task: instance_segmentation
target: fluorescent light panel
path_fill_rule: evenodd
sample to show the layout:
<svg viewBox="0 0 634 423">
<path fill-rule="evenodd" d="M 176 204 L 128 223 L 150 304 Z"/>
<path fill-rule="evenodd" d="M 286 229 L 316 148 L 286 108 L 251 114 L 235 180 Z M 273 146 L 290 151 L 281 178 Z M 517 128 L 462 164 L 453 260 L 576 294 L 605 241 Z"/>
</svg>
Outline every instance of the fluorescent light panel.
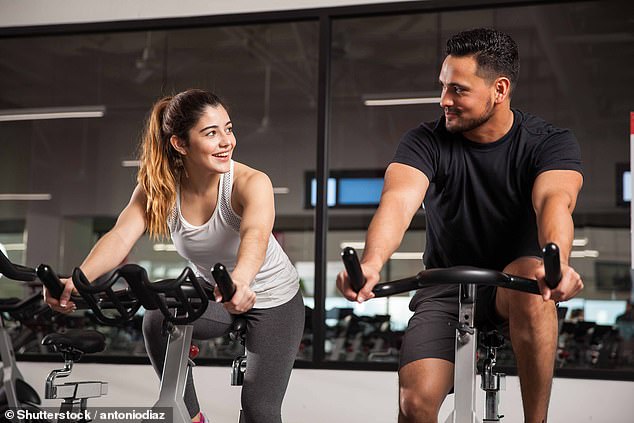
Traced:
<svg viewBox="0 0 634 423">
<path fill-rule="evenodd" d="M 124 160 L 121 162 L 121 166 L 124 167 L 139 167 L 140 163 L 140 161 L 138 160 Z"/>
<path fill-rule="evenodd" d="M 367 99 L 363 101 L 365 106 L 386 106 L 403 105 L 426 104 L 436 104 L 440 103 L 441 97 L 413 97 L 411 98 L 402 98 L 380 99 L 373 99 L 375 100 Z"/>
<path fill-rule="evenodd" d="M 290 193 L 290 189 L 287 187 L 273 187 L 273 193 L 276 194 L 288 194 Z"/>
<path fill-rule="evenodd" d="M 586 236 L 585 238 L 574 239 L 572 245 L 574 247 L 583 247 L 588 245 L 589 240 Z"/>
<path fill-rule="evenodd" d="M 26 248 L 26 244 L 22 243 L 8 243 L 3 245 L 5 247 L 7 251 L 24 251 Z"/>
<path fill-rule="evenodd" d="M 36 120 L 59 119 L 88 118 L 99 118 L 104 116 L 106 111 L 106 106 L 87 106 L 65 107 L 34 108 L 12 109 L 0 110 L 0 122 L 23 121 Z"/>
<path fill-rule="evenodd" d="M 362 96 L 362 101 L 365 106 L 386 106 L 403 105 L 426 104 L 439 104 L 441 99 L 438 95 L 438 91 L 414 91 L 410 92 L 397 92 L 387 93 L 367 94 Z"/>
<path fill-rule="evenodd" d="M 0 194 L 0 201 L 47 201 L 52 199 L 52 195 L 48 193 L 40 193 L 38 194 Z"/>
</svg>

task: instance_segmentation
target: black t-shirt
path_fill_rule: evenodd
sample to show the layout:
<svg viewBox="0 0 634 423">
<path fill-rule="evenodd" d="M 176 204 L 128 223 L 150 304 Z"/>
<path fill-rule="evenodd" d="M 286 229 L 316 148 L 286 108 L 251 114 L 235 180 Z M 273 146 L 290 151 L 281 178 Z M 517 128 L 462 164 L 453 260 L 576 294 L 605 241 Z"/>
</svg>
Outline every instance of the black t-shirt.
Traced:
<svg viewBox="0 0 634 423">
<path fill-rule="evenodd" d="M 446 129 L 443 117 L 433 123 L 424 123 L 406 133 L 402 138 L 392 161 L 408 165 L 420 170 L 428 177 L 430 184 L 424 201 L 427 223 L 427 238 L 424 261 L 427 268 L 433 268 L 466 265 L 501 270 L 509 263 L 520 256 L 540 256 L 536 219 L 531 199 L 533 183 L 540 173 L 550 170 L 573 170 L 581 173 L 580 149 L 577 140 L 569 130 L 557 128 L 537 117 L 514 109 L 514 122 L 510 132 L 493 143 L 481 144 L 470 141 L 460 134 L 449 133 Z"/>
</svg>

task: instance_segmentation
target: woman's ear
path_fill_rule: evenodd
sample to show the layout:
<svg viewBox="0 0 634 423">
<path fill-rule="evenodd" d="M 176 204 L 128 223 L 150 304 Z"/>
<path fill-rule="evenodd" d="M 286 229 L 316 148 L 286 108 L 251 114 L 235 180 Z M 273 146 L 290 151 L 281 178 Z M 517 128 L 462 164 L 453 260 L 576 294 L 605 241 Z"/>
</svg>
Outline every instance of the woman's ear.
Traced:
<svg viewBox="0 0 634 423">
<path fill-rule="evenodd" d="M 170 136 L 170 143 L 175 150 L 182 155 L 186 155 L 187 153 L 185 146 L 185 144 L 182 139 L 181 139 L 175 135 Z"/>
</svg>

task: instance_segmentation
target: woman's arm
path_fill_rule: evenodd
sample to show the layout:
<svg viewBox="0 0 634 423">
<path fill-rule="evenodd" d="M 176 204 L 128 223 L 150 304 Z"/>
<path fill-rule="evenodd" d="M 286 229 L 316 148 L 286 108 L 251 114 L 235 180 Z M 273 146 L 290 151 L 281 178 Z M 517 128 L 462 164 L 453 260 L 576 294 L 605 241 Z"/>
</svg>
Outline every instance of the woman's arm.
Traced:
<svg viewBox="0 0 634 423">
<path fill-rule="evenodd" d="M 272 184 L 267 175 L 240 164 L 236 171 L 232 199 L 232 207 L 241 216 L 240 233 L 240 244 L 238 249 L 236 265 L 231 275 L 237 289 L 232 301 L 225 304 L 230 312 L 241 313 L 249 310 L 255 302 L 255 294 L 251 291 L 250 286 L 261 267 L 265 258 L 269 240 L 274 223 L 275 213 Z"/>
</svg>

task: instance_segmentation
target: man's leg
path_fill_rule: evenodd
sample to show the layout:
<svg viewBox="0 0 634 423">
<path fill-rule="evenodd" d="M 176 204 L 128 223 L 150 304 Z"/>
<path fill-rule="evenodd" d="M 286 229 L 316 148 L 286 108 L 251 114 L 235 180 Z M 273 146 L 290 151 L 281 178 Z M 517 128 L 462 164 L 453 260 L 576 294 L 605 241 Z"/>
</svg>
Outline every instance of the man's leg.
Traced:
<svg viewBox="0 0 634 423">
<path fill-rule="evenodd" d="M 409 363 L 399 370 L 399 423 L 436 423 L 439 410 L 445 398 L 453 384 L 453 373 L 454 365 L 450 361 L 433 358 L 426 358 Z"/>
<path fill-rule="evenodd" d="M 553 301 L 544 302 L 541 296 L 527 293 L 499 288 L 496 294 L 496 310 L 499 315 L 509 322 L 509 327 L 511 342 L 516 359 L 520 381 L 525 421 L 529 423 L 546 421 L 556 352 L 558 331 L 556 308 Z M 540 260 L 533 257 L 523 257 L 514 261 L 505 268 L 504 272 L 533 280 L 536 270 L 540 265 Z"/>
<path fill-rule="evenodd" d="M 455 337 L 456 329 L 449 322 L 457 322 L 458 306 L 458 286 L 437 286 L 419 290 L 412 300 L 410 306 L 415 312 L 409 322 L 402 343 L 399 366 L 399 423 L 418 423 L 437 422 L 437 415 L 443 401 L 453 385 Z"/>
</svg>

